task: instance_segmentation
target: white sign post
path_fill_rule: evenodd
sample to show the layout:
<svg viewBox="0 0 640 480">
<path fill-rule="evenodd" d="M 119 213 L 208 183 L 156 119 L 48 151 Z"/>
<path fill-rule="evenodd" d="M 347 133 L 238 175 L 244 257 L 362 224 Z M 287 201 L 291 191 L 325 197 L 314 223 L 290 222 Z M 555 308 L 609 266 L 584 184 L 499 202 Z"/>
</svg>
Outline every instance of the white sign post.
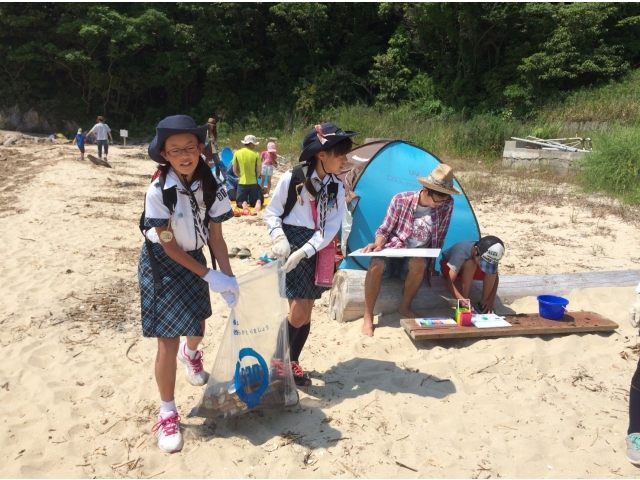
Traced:
<svg viewBox="0 0 640 480">
<path fill-rule="evenodd" d="M 124 140 L 124 146 L 126 146 L 126 140 L 128 136 L 128 131 L 126 130 L 120 130 L 120 135 Z"/>
</svg>

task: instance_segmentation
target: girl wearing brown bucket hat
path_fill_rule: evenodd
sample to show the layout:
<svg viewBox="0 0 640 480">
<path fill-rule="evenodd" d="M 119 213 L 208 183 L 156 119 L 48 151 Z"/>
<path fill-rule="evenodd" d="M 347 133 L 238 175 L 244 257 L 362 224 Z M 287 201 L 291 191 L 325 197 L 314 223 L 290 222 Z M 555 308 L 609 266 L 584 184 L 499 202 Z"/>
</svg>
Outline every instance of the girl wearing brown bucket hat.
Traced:
<svg viewBox="0 0 640 480">
<path fill-rule="evenodd" d="M 289 314 L 280 330 L 282 334 L 288 331 L 291 364 L 296 385 L 308 386 L 312 381 L 299 364 L 299 357 L 309 335 L 312 309 L 315 302 L 327 288 L 316 281 L 318 252 L 329 246 L 339 230 L 345 207 L 345 190 L 338 176 L 347 160 L 346 155 L 352 148 L 351 137 L 358 132 L 344 131 L 332 123 L 324 123 L 309 131 L 302 143 L 301 162 L 307 162 L 282 175 L 275 189 L 271 201 L 266 208 L 265 221 L 274 244 L 273 253 L 283 261 L 286 274 L 286 295 L 289 300 Z M 285 369 L 281 359 L 273 359 L 271 368 L 277 372 Z M 331 255 L 331 270 L 335 260 L 335 250 Z"/>
</svg>

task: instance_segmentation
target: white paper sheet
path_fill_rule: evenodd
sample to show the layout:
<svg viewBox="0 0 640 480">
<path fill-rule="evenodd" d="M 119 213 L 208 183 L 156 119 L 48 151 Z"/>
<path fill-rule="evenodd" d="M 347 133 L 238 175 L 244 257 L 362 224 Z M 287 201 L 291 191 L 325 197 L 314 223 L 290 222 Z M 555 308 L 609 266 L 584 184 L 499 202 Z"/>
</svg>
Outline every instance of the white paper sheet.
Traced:
<svg viewBox="0 0 640 480">
<path fill-rule="evenodd" d="M 493 328 L 508 327 L 513 326 L 507 322 L 504 318 L 495 314 L 473 314 L 471 322 L 478 328 Z"/>
<path fill-rule="evenodd" d="M 362 253 L 361 249 L 358 250 L 349 254 L 349 256 L 373 256 L 396 257 L 400 258 L 405 257 L 428 257 L 435 258 L 439 256 L 441 249 L 421 248 L 399 249 L 387 248 L 377 252 Z"/>
</svg>

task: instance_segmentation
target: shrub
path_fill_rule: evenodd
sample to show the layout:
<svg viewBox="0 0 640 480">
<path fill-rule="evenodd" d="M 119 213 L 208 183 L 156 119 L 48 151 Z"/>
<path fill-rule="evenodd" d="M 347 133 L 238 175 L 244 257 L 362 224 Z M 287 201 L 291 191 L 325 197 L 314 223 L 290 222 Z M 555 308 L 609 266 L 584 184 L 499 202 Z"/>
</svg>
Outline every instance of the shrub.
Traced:
<svg viewBox="0 0 640 480">
<path fill-rule="evenodd" d="M 639 128 L 616 126 L 597 135 L 594 139 L 595 150 L 586 155 L 585 159 L 579 163 L 582 168 L 579 176 L 579 180 L 585 190 L 590 192 L 603 191 L 616 198 L 628 203 L 640 203 L 640 133 Z"/>
</svg>

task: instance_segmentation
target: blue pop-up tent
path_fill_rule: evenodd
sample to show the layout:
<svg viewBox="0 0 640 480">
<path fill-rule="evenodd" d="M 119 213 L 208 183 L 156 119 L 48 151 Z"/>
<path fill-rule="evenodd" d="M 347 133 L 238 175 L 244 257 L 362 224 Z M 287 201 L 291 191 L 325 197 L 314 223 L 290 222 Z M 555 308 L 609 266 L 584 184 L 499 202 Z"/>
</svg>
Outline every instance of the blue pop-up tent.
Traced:
<svg viewBox="0 0 640 480">
<path fill-rule="evenodd" d="M 361 248 L 375 240 L 375 233 L 383 221 L 390 202 L 395 194 L 406 191 L 416 191 L 422 188 L 416 177 L 427 176 L 441 162 L 436 156 L 424 149 L 403 141 L 380 141 L 363 145 L 351 151 L 348 155 L 347 172 L 343 177 L 347 193 L 347 210 L 341 231 L 344 259 L 339 268 L 366 269 L 371 257 L 346 257 L 347 254 Z M 454 205 L 450 226 L 444 243 L 443 250 L 462 240 L 479 240 L 480 230 L 474 212 L 462 187 L 456 179 L 453 184 L 463 194 L 453 195 Z M 439 270 L 439 261 L 435 264 Z"/>
</svg>

